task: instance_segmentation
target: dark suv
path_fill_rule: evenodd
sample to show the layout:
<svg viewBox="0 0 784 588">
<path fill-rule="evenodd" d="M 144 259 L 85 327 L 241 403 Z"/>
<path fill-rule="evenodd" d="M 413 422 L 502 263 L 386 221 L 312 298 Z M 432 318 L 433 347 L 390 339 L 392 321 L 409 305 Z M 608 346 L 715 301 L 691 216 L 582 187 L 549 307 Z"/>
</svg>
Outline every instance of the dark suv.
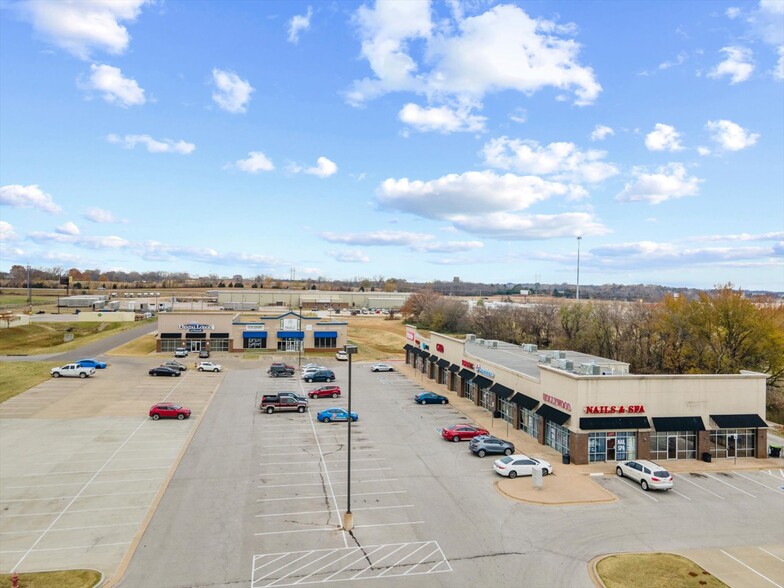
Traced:
<svg viewBox="0 0 784 588">
<path fill-rule="evenodd" d="M 295 371 L 294 367 L 286 364 L 280 363 L 273 363 L 267 371 L 268 374 L 273 377 L 289 377 L 294 375 Z"/>
<path fill-rule="evenodd" d="M 331 370 L 319 370 L 314 372 L 307 374 L 304 378 L 306 382 L 321 382 L 319 381 L 328 382 L 333 382 L 335 379 L 335 373 Z"/>
<path fill-rule="evenodd" d="M 510 442 L 488 435 L 481 435 L 473 438 L 469 444 L 469 448 L 476 456 L 483 457 L 487 454 L 498 454 L 511 455 L 514 451 L 514 445 Z"/>
</svg>

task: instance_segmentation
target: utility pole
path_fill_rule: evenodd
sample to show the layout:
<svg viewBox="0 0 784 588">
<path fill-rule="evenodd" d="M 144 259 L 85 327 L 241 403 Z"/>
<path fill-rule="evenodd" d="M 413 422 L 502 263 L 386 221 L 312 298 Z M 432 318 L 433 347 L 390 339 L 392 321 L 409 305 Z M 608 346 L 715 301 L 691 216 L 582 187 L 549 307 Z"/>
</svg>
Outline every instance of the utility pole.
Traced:
<svg viewBox="0 0 784 588">
<path fill-rule="evenodd" d="M 579 300 L 580 294 L 580 252 L 581 236 L 577 236 L 577 243 L 578 246 L 577 251 L 577 271 L 576 292 L 576 300 Z"/>
</svg>

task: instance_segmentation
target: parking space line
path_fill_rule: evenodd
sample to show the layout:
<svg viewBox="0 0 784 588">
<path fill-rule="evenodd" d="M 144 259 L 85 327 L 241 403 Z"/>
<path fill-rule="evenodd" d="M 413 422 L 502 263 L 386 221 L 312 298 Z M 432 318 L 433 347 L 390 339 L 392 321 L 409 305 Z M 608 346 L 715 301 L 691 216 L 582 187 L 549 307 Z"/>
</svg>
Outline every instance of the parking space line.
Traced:
<svg viewBox="0 0 784 588">
<path fill-rule="evenodd" d="M 37 553 L 44 552 L 59 551 L 79 549 L 93 549 L 99 547 L 108 547 L 124 545 L 129 545 L 132 543 L 131 542 L 105 543 L 103 544 L 99 543 L 88 545 L 61 547 L 34 549 L 27 550 L 27 554 L 32 551 Z M 23 553 L 23 550 L 16 550 L 14 551 L 0 551 L 0 554 Z"/>
<path fill-rule="evenodd" d="M 74 498 L 75 496 L 68 495 L 66 496 L 49 497 L 39 498 L 30 498 L 16 499 L 0 500 L 0 503 L 6 503 L 29 502 L 53 500 L 60 500 Z M 140 494 L 152 494 L 157 493 L 157 489 L 152 491 L 147 491 L 127 492 L 119 493 L 82 495 L 80 498 L 102 497 L 107 496 L 135 495 Z"/>
<path fill-rule="evenodd" d="M 89 474 L 93 472 L 89 471 L 73 471 L 71 472 L 54 472 L 31 474 L 23 474 L 18 477 L 33 477 L 48 476 L 71 475 Z M 100 473 L 134 471 L 142 471 L 160 469 L 169 469 L 171 466 L 156 466 L 158 467 L 136 468 L 112 469 L 105 469 L 101 468 L 96 474 Z M 107 463 L 113 458 L 109 457 L 106 461 Z"/>
<path fill-rule="evenodd" d="M 62 486 L 78 485 L 84 483 L 80 481 L 78 482 L 61 483 L 51 484 L 23 485 L 21 486 L 6 486 L 5 489 L 17 489 L 38 488 Z M 100 484 L 124 483 L 149 481 L 162 481 L 164 478 L 140 478 L 142 479 L 104 480 L 94 481 L 93 485 Z"/>
<path fill-rule="evenodd" d="M 687 496 L 680 493 L 673 489 L 671 489 L 671 493 L 672 492 L 690 501 L 691 501 L 691 498 Z"/>
<path fill-rule="evenodd" d="M 110 528 L 121 526 L 138 526 L 138 520 L 137 522 L 123 523 L 115 523 L 108 525 L 100 525 L 76 527 L 62 528 L 54 529 L 50 530 L 50 533 L 81 530 L 86 530 L 111 527 Z M 41 532 L 44 530 L 27 530 L 25 531 L 16 531 L 0 532 L 0 535 L 20 534 Z"/>
<path fill-rule="evenodd" d="M 430 557 L 438 551 L 438 547 L 424 557 L 416 564 L 404 573 L 403 575 L 407 575 L 413 571 L 417 566 L 421 565 L 424 561 Z M 442 562 L 439 562 L 435 565 L 438 565 Z"/>
<path fill-rule="evenodd" d="M 769 555 L 780 561 L 784 562 L 784 559 L 783 559 L 768 551 L 761 547 L 759 547 L 757 548 Z"/>
<path fill-rule="evenodd" d="M 743 562 L 725 551 L 720 549 L 719 551 L 756 574 L 778 588 L 784 588 L 780 585 Z"/>
<path fill-rule="evenodd" d="M 337 526 L 330 527 L 307 529 L 298 530 L 278 531 L 268 532 L 254 533 L 254 536 L 260 536 L 278 534 L 282 534 L 299 533 L 306 532 L 329 531 L 338 531 L 342 529 Z"/>
<path fill-rule="evenodd" d="M 411 522 L 405 522 L 387 523 L 371 524 L 359 525 L 355 525 L 354 529 L 361 528 L 368 528 L 379 527 L 396 526 L 409 525 L 420 524 L 424 524 L 426 521 L 413 521 Z"/>
<path fill-rule="evenodd" d="M 334 576 L 344 571 L 356 563 L 365 559 L 369 559 L 369 557 L 384 547 L 385 546 L 381 545 L 376 547 L 377 548 L 370 552 L 366 552 L 363 548 L 362 554 L 359 558 L 352 561 L 347 565 L 332 574 L 324 579 L 323 582 L 327 582 Z"/>
<path fill-rule="evenodd" d="M 254 516 L 258 518 L 268 517 L 289 516 L 317 514 L 323 514 L 331 512 L 331 508 L 330 510 L 308 511 L 292 512 L 260 514 Z M 359 507 L 352 509 L 352 511 L 375 510 L 382 510 L 404 508 L 411 508 L 415 505 L 395 505 L 393 506 Z"/>
<path fill-rule="evenodd" d="M 733 472 L 737 475 L 745 479 L 761 486 L 777 494 L 781 494 L 781 490 L 777 488 L 773 488 L 766 485 L 742 474 L 738 472 Z"/>
<path fill-rule="evenodd" d="M 722 480 L 718 478 L 707 473 L 705 473 L 706 476 L 717 481 L 741 492 L 753 498 L 756 498 L 756 496 Z"/>
<path fill-rule="evenodd" d="M 257 499 L 256 502 L 279 501 L 297 500 L 314 499 L 321 499 L 322 495 L 314 495 L 312 496 L 300 496 L 276 498 L 269 498 Z M 402 490 L 398 491 L 367 492 L 363 493 L 352 493 L 352 496 L 369 496 L 389 494 L 393 494 L 406 493 L 406 490 Z M 337 494 L 334 496 L 347 496 L 347 494 Z"/>
<path fill-rule="evenodd" d="M 108 507 L 106 508 L 69 510 L 69 513 L 76 513 L 95 512 L 108 511 L 149 508 L 150 504 L 137 506 Z M 7 518 L 13 518 L 35 516 L 47 516 L 60 514 L 58 510 L 54 512 L 35 513 L 15 514 L 10 515 L 4 514 L 0 514 L 0 519 Z"/>
<path fill-rule="evenodd" d="M 724 497 L 686 478 L 682 475 L 675 475 L 674 473 L 673 477 L 675 477 L 693 485 L 723 500 L 725 499 Z"/>
<path fill-rule="evenodd" d="M 390 557 L 407 546 L 407 544 L 401 544 L 399 547 L 365 568 L 350 578 L 353 579 L 370 569 L 375 565 L 376 567 L 381 562 Z M 384 573 L 395 566 L 394 566 L 390 566 L 379 575 L 379 577 Z"/>
<path fill-rule="evenodd" d="M 344 463 L 347 461 L 344 459 L 340 460 L 323 461 L 292 462 L 259 462 L 259 465 L 289 465 L 294 466 L 315 464 L 326 463 Z M 353 462 L 366 461 L 376 461 L 385 459 L 387 458 L 361 458 L 352 460 Z"/>
<path fill-rule="evenodd" d="M 261 485 L 256 487 L 260 489 L 263 488 L 281 488 L 288 487 L 311 486 L 322 486 L 322 483 L 309 483 L 293 484 L 271 485 Z M 381 479 L 361 480 L 359 481 L 355 480 L 351 480 L 355 484 L 362 483 L 379 482 L 383 482 L 398 481 L 394 477 L 389 479 Z M 336 481 L 332 484 L 346 484 L 346 482 Z"/>
</svg>

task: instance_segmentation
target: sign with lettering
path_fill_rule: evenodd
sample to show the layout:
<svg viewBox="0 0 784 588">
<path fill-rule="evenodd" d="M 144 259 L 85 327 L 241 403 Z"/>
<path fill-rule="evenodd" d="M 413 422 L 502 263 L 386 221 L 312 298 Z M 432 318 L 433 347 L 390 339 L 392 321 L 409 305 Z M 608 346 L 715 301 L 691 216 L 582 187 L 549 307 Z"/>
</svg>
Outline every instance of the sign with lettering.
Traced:
<svg viewBox="0 0 784 588">
<path fill-rule="evenodd" d="M 192 333 L 196 333 L 203 332 L 207 330 L 214 330 L 214 325 L 209 324 L 205 324 L 194 322 L 179 325 L 179 330 L 187 331 Z"/>
<path fill-rule="evenodd" d="M 562 408 L 567 411 L 572 411 L 572 406 L 570 403 L 560 399 L 548 394 L 543 394 L 543 400 L 548 403 L 558 407 Z"/>
<path fill-rule="evenodd" d="M 413 332 L 411 331 L 407 331 L 406 335 L 406 339 L 409 341 L 413 341 L 415 340 L 415 336 Z"/>
<path fill-rule="evenodd" d="M 436 347 L 437 352 L 442 353 L 444 352 L 444 347 L 442 344 L 438 343 L 437 342 Z"/>
<path fill-rule="evenodd" d="M 489 378 L 494 378 L 495 376 L 494 372 L 481 366 L 481 365 L 477 364 L 476 367 L 476 371 L 480 374 L 485 376 Z"/>
<path fill-rule="evenodd" d="M 266 329 L 265 325 L 263 324 L 248 324 L 244 325 L 244 330 L 247 331 L 265 331 Z"/>
<path fill-rule="evenodd" d="M 641 414 L 645 412 L 644 405 L 589 405 L 584 408 L 585 414 Z"/>
<path fill-rule="evenodd" d="M 466 360 L 462 360 L 461 363 L 463 367 L 470 369 L 474 369 L 474 365 L 473 363 Z"/>
</svg>

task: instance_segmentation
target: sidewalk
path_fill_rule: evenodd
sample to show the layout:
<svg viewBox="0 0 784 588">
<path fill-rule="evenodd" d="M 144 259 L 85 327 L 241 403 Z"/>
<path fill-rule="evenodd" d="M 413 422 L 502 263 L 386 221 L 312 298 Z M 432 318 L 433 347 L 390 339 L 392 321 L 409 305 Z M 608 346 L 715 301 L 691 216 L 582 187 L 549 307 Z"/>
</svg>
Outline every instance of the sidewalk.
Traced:
<svg viewBox="0 0 784 588">
<path fill-rule="evenodd" d="M 528 434 L 517 430 L 502 419 L 494 419 L 488 411 L 468 400 L 460 397 L 403 362 L 395 362 L 395 367 L 402 374 L 426 389 L 448 397 L 451 405 L 475 424 L 487 429 L 492 435 L 511 441 L 515 446 L 516 453 L 521 453 L 550 462 L 553 466 L 554 473 L 543 478 L 542 489 L 535 489 L 531 478 L 517 478 L 513 480 L 499 476 L 496 485 L 500 493 L 512 499 L 542 505 L 601 504 L 617 501 L 617 497 L 596 483 L 592 478 L 605 475 L 615 476 L 615 462 L 602 462 L 583 465 L 562 464 L 562 455 L 548 446 L 540 444 Z M 665 462 L 667 470 L 672 473 L 711 472 L 742 470 L 756 470 L 784 467 L 784 458 L 756 459 L 752 458 L 714 460 L 708 463 L 698 460 L 672 460 Z"/>
</svg>

